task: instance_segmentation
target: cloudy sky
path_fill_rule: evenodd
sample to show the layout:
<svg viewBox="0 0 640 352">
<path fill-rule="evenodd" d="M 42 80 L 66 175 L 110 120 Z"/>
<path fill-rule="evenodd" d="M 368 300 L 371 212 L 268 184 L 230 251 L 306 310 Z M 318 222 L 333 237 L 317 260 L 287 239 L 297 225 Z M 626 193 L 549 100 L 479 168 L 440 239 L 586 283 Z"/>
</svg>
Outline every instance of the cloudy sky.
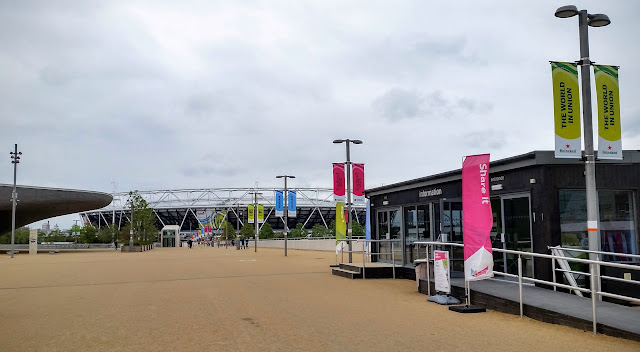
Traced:
<svg viewBox="0 0 640 352">
<path fill-rule="evenodd" d="M 579 59 L 578 18 L 556 19 L 553 12 L 566 1 L 276 1 L 134 1 L 0 1 L 0 140 L 7 157 L 0 170 L 0 183 L 12 183 L 12 167 L 8 153 L 16 142 L 23 154 L 18 173 L 18 184 L 113 192 L 115 182 L 117 191 L 217 187 L 276 187 L 282 182 L 274 177 L 284 173 L 298 176 L 290 185 L 298 187 L 331 187 L 331 162 L 345 161 L 345 147 L 331 143 L 336 138 L 362 139 L 364 144 L 352 147 L 352 161 L 365 163 L 367 188 L 460 168 L 463 155 L 490 153 L 492 160 L 554 147 L 552 93 L 549 60 L 574 61 Z M 620 66 L 620 93 L 624 149 L 640 149 L 640 20 L 640 1 L 575 1 L 578 8 L 609 15 L 612 25 L 589 29 L 591 58 L 598 63 Z M 54 221 L 67 228 L 77 217 L 68 217 Z"/>
</svg>

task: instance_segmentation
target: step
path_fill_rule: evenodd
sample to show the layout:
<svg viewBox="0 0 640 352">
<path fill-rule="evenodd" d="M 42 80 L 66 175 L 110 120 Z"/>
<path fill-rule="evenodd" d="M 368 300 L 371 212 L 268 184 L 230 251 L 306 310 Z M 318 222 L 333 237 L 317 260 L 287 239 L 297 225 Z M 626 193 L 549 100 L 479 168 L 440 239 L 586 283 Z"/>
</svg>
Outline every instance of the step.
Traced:
<svg viewBox="0 0 640 352">
<path fill-rule="evenodd" d="M 349 270 L 337 268 L 332 268 L 332 274 L 335 275 L 352 279 L 361 278 L 362 278 L 362 274 L 360 272 Z"/>
<path fill-rule="evenodd" d="M 339 268 L 343 270 L 352 271 L 359 273 L 361 273 L 362 269 L 361 266 L 349 264 L 347 263 L 341 263 L 340 265 L 339 263 Z"/>
</svg>

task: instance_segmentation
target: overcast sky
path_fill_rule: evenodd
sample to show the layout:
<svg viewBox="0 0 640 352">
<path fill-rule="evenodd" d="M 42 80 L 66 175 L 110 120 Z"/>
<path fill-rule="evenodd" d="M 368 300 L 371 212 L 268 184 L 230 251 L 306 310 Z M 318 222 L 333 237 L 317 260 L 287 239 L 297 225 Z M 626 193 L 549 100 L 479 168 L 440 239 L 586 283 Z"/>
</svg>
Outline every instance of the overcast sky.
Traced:
<svg viewBox="0 0 640 352">
<path fill-rule="evenodd" d="M 365 144 L 352 146 L 352 161 L 366 163 L 366 188 L 374 187 L 460 168 L 463 155 L 490 153 L 492 161 L 534 150 L 554 150 L 551 72 L 549 60 L 574 61 L 579 59 L 578 18 L 557 19 L 553 12 L 566 1 L 219 1 L 20 1 L 0 0 L 0 140 L 7 156 L 0 169 L 0 183 L 12 183 L 13 170 L 8 153 L 16 142 L 23 154 L 18 173 L 18 184 L 113 192 L 116 183 L 117 191 L 220 187 L 277 187 L 283 182 L 274 176 L 285 173 L 298 177 L 289 184 L 294 187 L 332 187 L 331 163 L 345 161 L 345 146 L 331 144 L 335 138 L 361 139 Z M 597 63 L 620 66 L 620 96 L 624 149 L 640 149 L 640 1 L 574 1 L 579 8 L 610 16 L 610 26 L 589 29 L 591 59 Z M 53 222 L 68 228 L 77 217 L 66 217 Z"/>
</svg>

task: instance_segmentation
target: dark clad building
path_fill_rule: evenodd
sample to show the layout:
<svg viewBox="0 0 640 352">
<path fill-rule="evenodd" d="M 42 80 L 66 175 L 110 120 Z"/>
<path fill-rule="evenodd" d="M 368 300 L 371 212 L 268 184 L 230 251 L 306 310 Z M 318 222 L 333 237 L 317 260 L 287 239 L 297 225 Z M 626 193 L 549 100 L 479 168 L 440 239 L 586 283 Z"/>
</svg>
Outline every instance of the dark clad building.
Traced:
<svg viewBox="0 0 640 352">
<path fill-rule="evenodd" d="M 491 202 L 494 224 L 491 235 L 493 247 L 550 254 L 549 246 L 562 245 L 566 247 L 588 249 L 584 162 L 580 160 L 554 158 L 553 151 L 535 151 L 526 154 L 491 162 L 490 167 Z M 438 240 L 461 243 L 464 231 L 462 227 L 462 196 L 461 169 L 453 171 L 367 190 L 366 195 L 371 201 L 371 215 L 372 237 L 376 239 L 399 239 L 400 245 L 394 245 L 394 255 L 379 255 L 373 259 L 387 263 L 393 260 L 404 267 L 403 276 L 414 277 L 413 260 L 424 257 L 426 253 L 416 253 L 413 243 L 417 241 Z M 596 166 L 596 181 L 598 196 L 600 250 L 621 253 L 638 254 L 638 216 L 637 195 L 640 188 L 640 151 L 623 151 L 623 161 L 598 160 Z M 524 275 L 551 281 L 551 261 L 524 259 Z M 517 257 L 495 252 L 494 257 L 494 270 L 517 273 Z M 462 271 L 462 249 L 454 249 L 452 255 L 452 271 Z M 634 262 L 628 258 L 605 256 L 606 261 Z M 378 251 L 389 253 L 390 243 L 381 243 Z"/>
</svg>

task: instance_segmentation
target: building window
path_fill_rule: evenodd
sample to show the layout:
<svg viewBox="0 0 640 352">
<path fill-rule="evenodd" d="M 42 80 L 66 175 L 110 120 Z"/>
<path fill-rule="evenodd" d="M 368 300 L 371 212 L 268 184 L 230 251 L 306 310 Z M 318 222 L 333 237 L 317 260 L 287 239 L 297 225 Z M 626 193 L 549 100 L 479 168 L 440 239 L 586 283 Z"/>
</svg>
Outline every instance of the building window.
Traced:
<svg viewBox="0 0 640 352">
<path fill-rule="evenodd" d="M 637 254 L 637 242 L 634 207 L 634 195 L 632 191 L 598 190 L 600 245 L 602 251 L 630 254 Z M 561 238 L 562 246 L 588 249 L 586 194 L 585 190 L 560 190 L 559 195 Z M 618 256 L 605 256 L 602 260 L 611 261 L 626 261 L 630 259 Z"/>
<path fill-rule="evenodd" d="M 601 250 L 603 251 L 630 254 L 637 254 L 637 242 L 633 203 L 633 192 L 629 191 L 598 191 L 599 203 L 600 221 L 599 226 L 601 241 Z M 604 260 L 621 261 L 627 261 L 632 258 L 618 256 L 609 256 Z"/>
</svg>

